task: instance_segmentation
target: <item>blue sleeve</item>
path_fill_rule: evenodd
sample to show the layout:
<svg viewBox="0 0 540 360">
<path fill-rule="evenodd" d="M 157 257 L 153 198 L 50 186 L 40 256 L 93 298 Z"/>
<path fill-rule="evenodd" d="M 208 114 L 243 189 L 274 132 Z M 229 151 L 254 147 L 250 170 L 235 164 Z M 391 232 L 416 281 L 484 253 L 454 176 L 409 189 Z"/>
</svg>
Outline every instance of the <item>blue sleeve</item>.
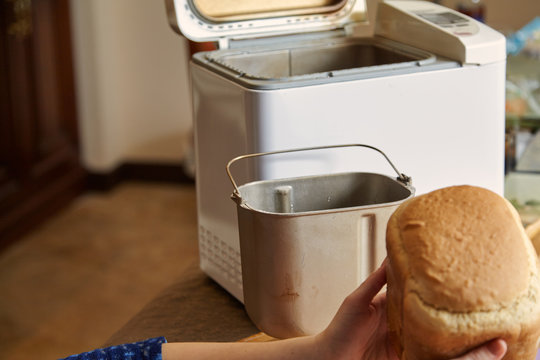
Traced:
<svg viewBox="0 0 540 360">
<path fill-rule="evenodd" d="M 157 337 L 138 342 L 114 346 L 95 350 L 67 357 L 59 360 L 162 360 L 161 349 L 161 345 L 167 341 L 164 337 Z"/>
</svg>

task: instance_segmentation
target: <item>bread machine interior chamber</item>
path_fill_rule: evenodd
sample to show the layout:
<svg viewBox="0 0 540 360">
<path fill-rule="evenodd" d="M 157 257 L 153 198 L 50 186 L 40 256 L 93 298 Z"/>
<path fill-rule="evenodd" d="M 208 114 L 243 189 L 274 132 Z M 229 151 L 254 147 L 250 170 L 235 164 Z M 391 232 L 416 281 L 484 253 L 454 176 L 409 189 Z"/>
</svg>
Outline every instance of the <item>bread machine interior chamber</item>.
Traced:
<svg viewBox="0 0 540 360">
<path fill-rule="evenodd" d="M 227 162 L 238 155 L 314 146 L 355 143 L 370 144 L 381 149 L 412 178 L 418 195 L 448 185 L 467 184 L 485 187 L 502 195 L 504 172 L 504 95 L 506 55 L 504 37 L 488 27 L 450 9 L 425 1 L 335 1 L 313 0 L 308 7 L 305 0 L 295 7 L 295 1 L 237 1 L 238 9 L 223 7 L 224 2 L 208 0 L 167 0 L 168 13 L 172 26 L 192 41 L 216 41 L 219 50 L 194 54 L 190 66 L 193 105 L 200 260 L 201 268 L 238 299 L 243 300 L 237 219 L 235 205 L 230 199 L 232 187 L 225 171 Z M 234 169 L 240 184 L 258 180 L 349 171 L 364 171 L 392 175 L 392 170 L 371 153 L 358 154 L 358 150 L 343 149 L 338 151 L 254 160 Z"/>
</svg>

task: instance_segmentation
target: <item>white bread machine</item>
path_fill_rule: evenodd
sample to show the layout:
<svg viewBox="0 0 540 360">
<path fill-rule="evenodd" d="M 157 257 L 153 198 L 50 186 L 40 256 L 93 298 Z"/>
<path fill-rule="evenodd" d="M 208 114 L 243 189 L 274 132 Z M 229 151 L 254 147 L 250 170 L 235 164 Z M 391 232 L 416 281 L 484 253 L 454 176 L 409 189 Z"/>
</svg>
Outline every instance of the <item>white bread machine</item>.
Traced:
<svg viewBox="0 0 540 360">
<path fill-rule="evenodd" d="M 504 173 L 504 110 L 506 53 L 504 37 L 485 25 L 452 10 L 427 1 L 302 0 L 232 1 L 204 0 L 166 0 L 169 19 L 175 29 L 194 42 L 216 41 L 219 45 L 219 50 L 194 54 L 190 67 L 193 102 L 200 260 L 201 268 L 239 300 L 243 299 L 236 206 L 230 199 L 232 187 L 225 170 L 228 161 L 239 155 L 314 146 L 354 143 L 370 144 L 383 150 L 399 168 L 405 169 L 412 178 L 418 195 L 448 185 L 467 184 L 481 186 L 502 194 Z M 363 154 L 344 149 L 291 156 L 262 158 L 234 169 L 238 182 L 245 183 L 256 180 L 354 170 L 392 174 L 392 169 L 370 152 Z"/>
</svg>

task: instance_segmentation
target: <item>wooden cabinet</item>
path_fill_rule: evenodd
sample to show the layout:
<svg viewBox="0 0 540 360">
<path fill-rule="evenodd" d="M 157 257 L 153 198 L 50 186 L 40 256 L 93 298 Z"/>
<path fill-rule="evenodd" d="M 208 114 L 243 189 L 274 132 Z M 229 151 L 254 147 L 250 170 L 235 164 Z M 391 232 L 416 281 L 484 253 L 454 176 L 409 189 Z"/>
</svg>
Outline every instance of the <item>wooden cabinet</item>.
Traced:
<svg viewBox="0 0 540 360">
<path fill-rule="evenodd" d="M 69 16 L 69 0 L 0 0 L 0 221 L 0 249 L 6 246 L 25 231 L 62 206 L 83 190 L 85 172 L 80 165 L 78 141 Z"/>
</svg>

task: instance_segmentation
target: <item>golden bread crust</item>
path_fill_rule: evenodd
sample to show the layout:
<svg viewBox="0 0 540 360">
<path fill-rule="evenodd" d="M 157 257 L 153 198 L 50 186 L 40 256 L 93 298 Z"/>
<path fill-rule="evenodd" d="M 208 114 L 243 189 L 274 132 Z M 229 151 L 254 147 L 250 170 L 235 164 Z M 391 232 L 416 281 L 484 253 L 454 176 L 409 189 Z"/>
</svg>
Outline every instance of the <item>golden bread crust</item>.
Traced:
<svg viewBox="0 0 540 360">
<path fill-rule="evenodd" d="M 388 256 L 387 271 L 388 285 L 387 289 L 388 315 L 390 334 L 400 358 L 409 360 L 424 359 L 446 359 L 457 356 L 495 337 L 502 337 L 508 342 L 509 350 L 504 359 L 535 359 L 536 347 L 540 334 L 540 281 L 538 275 L 538 260 L 531 243 L 525 234 L 517 213 L 505 199 L 485 189 L 469 186 L 457 186 L 442 189 L 412 199 L 401 205 L 392 216 L 387 226 L 387 248 Z"/>
</svg>

